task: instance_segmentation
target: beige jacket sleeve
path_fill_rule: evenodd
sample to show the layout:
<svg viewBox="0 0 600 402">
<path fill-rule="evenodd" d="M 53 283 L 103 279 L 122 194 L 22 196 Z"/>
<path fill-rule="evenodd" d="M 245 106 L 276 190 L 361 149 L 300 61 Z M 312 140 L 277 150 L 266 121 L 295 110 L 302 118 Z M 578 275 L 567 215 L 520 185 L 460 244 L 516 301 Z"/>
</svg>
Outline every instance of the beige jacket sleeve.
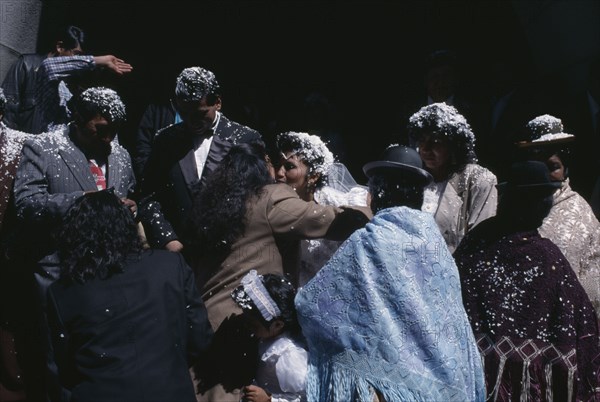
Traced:
<svg viewBox="0 0 600 402">
<path fill-rule="evenodd" d="M 302 200 L 291 187 L 283 184 L 275 184 L 270 198 L 267 215 L 274 234 L 288 234 L 295 237 L 308 239 L 321 238 L 327 238 L 335 240 L 339 240 L 348 236 L 355 230 L 365 225 L 372 216 L 367 207 L 337 207 L 319 204 Z"/>
</svg>

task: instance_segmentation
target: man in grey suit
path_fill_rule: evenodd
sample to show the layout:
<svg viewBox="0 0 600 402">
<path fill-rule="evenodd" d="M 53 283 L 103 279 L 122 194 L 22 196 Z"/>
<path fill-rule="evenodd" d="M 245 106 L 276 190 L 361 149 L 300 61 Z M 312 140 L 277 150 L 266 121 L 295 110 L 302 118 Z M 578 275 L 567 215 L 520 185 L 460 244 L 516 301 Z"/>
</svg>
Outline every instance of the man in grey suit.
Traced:
<svg viewBox="0 0 600 402">
<path fill-rule="evenodd" d="M 125 120 L 125 107 L 117 93 L 110 89 L 95 87 L 86 90 L 71 103 L 75 110 L 75 118 L 73 122 L 57 130 L 25 142 L 23 149 L 23 156 L 17 172 L 15 183 L 15 202 L 18 214 L 24 225 L 43 236 L 42 262 L 48 262 L 48 255 L 53 249 L 50 233 L 57 225 L 75 200 L 87 192 L 113 187 L 116 194 L 135 209 L 135 202 L 127 198 L 134 189 L 135 180 L 128 152 L 114 140 L 121 123 Z M 51 281 L 57 279 L 58 272 L 50 271 L 38 273 Z M 95 168 L 103 172 L 95 177 L 92 170 L 92 160 Z"/>
<path fill-rule="evenodd" d="M 130 157 L 127 151 L 114 140 L 121 124 L 125 119 L 125 106 L 114 90 L 93 86 L 71 100 L 69 106 L 74 112 L 74 121 L 56 131 L 41 135 L 25 142 L 21 161 L 17 171 L 14 188 L 16 209 L 21 222 L 19 238 L 29 243 L 25 250 L 38 286 L 41 311 L 41 332 L 47 335 L 47 328 L 45 316 L 47 287 L 60 276 L 59 262 L 55 253 L 56 245 L 53 235 L 67 211 L 75 201 L 86 193 L 112 187 L 116 195 L 135 212 L 136 203 L 128 198 L 136 185 Z M 47 362 L 50 373 L 50 379 L 47 385 L 49 398 L 53 400 L 59 398 L 60 390 L 49 344 L 46 344 L 48 355 Z M 49 341 L 43 338 L 42 342 Z"/>
</svg>

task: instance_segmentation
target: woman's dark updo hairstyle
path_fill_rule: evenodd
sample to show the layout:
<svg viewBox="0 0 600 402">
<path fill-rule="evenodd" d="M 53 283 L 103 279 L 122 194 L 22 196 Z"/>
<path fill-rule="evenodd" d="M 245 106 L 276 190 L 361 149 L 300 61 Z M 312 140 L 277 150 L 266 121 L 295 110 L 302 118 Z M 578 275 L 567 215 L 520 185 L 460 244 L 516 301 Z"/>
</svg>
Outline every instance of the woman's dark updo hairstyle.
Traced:
<svg viewBox="0 0 600 402">
<path fill-rule="evenodd" d="M 139 255 L 142 249 L 142 244 L 133 215 L 128 207 L 124 206 L 111 189 L 89 193 L 80 197 L 68 211 L 57 234 L 58 251 L 61 262 L 61 276 L 78 283 L 82 283 L 97 278 L 104 279 L 116 273 L 122 272 L 127 261 L 133 253 Z"/>
<path fill-rule="evenodd" d="M 224 255 L 230 250 L 231 246 L 243 233 L 247 223 L 247 207 L 249 199 L 258 196 L 265 185 L 275 183 L 267 167 L 265 148 L 261 145 L 254 143 L 248 144 L 242 143 L 233 146 L 194 198 L 194 210 L 191 221 L 196 235 L 196 245 L 203 254 L 214 255 Z"/>
</svg>

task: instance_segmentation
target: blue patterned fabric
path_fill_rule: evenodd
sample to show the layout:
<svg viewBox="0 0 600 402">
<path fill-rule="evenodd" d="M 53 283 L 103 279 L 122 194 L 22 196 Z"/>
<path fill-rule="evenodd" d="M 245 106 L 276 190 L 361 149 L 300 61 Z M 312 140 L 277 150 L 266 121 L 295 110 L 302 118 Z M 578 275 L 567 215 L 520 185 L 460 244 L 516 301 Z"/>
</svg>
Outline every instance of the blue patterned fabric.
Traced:
<svg viewBox="0 0 600 402">
<path fill-rule="evenodd" d="M 315 277 L 299 290 L 296 299 L 298 317 L 309 346 L 309 370 L 307 382 L 308 401 L 371 401 L 375 389 L 388 401 L 484 401 L 485 387 L 480 355 L 463 305 L 457 268 L 432 216 L 403 206 L 381 210 L 366 227 L 355 232 L 341 247 Z"/>
</svg>

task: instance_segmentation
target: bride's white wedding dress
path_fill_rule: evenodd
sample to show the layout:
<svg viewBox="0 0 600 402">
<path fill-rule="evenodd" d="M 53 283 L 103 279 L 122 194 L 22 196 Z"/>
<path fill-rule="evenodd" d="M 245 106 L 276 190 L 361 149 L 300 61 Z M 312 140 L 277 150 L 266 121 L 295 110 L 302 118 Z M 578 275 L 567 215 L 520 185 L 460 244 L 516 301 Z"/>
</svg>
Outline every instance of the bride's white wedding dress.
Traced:
<svg viewBox="0 0 600 402">
<path fill-rule="evenodd" d="M 364 186 L 358 185 L 346 167 L 340 163 L 335 163 L 330 166 L 328 173 L 328 181 L 326 185 L 315 192 L 314 196 L 315 202 L 323 205 L 344 206 L 367 206 L 367 201 L 368 189 Z M 324 239 L 313 239 L 301 241 L 300 268 L 298 282 L 298 286 L 303 286 L 325 265 L 341 244 L 342 242 Z"/>
</svg>

